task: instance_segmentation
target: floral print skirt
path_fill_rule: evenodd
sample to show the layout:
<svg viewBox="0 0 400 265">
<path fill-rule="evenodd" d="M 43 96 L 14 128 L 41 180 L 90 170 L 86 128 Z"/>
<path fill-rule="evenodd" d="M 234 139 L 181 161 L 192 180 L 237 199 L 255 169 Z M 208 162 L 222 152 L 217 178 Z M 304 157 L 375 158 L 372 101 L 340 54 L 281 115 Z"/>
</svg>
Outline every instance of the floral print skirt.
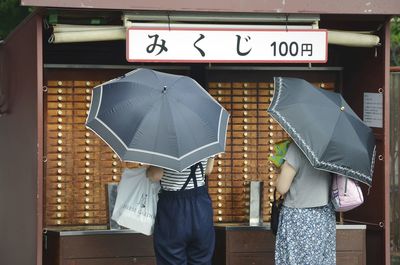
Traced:
<svg viewBox="0 0 400 265">
<path fill-rule="evenodd" d="M 312 208 L 293 208 L 282 206 L 279 220 L 278 231 L 276 239 L 275 252 L 275 265 L 336 265 L 336 222 L 335 213 L 331 205 Z"/>
</svg>

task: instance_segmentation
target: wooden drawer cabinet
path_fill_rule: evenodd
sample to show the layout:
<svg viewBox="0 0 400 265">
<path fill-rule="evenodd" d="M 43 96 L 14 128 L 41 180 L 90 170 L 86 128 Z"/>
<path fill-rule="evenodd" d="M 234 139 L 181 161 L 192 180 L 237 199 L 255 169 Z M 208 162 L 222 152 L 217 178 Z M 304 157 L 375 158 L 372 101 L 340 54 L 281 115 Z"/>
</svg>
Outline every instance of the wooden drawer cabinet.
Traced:
<svg viewBox="0 0 400 265">
<path fill-rule="evenodd" d="M 44 265 L 155 265 L 156 263 L 153 247 L 153 238 L 150 236 L 145 236 L 141 234 L 135 233 L 129 230 L 103 230 L 101 231 L 46 231 L 44 235 L 43 246 L 44 256 Z"/>
<path fill-rule="evenodd" d="M 213 260 L 213 265 L 274 265 L 274 259 L 275 239 L 268 227 L 250 227 L 245 224 L 216 224 L 216 247 Z M 365 236 L 365 227 L 358 225 L 354 226 L 350 225 L 337 225 L 337 265 L 366 265 Z"/>
</svg>

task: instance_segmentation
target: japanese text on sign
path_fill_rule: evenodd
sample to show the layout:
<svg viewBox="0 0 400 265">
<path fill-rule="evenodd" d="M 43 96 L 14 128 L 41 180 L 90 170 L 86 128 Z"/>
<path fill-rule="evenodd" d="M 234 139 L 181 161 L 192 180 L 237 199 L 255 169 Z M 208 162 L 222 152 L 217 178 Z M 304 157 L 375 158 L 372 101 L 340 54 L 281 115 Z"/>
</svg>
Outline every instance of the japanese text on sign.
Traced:
<svg viewBox="0 0 400 265">
<path fill-rule="evenodd" d="M 170 30 L 163 28 L 129 28 L 127 34 L 127 60 L 131 62 L 240 62 L 301 63 L 324 63 L 327 59 L 327 30 L 291 30 L 287 31 L 283 30 L 229 29 L 194 29 L 184 28 Z"/>
<path fill-rule="evenodd" d="M 363 118 L 364 122 L 370 127 L 382 128 L 383 126 L 383 94 L 379 93 L 364 93 L 364 99 Z"/>
</svg>

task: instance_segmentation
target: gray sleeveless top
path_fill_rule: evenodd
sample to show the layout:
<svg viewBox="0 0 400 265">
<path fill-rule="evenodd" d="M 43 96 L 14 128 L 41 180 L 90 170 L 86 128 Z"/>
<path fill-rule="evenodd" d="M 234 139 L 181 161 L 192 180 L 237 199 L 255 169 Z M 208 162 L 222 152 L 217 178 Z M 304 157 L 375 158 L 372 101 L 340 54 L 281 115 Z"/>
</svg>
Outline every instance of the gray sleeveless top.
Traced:
<svg viewBox="0 0 400 265">
<path fill-rule="evenodd" d="M 315 169 L 295 143 L 291 143 L 286 154 L 285 159 L 296 171 L 296 174 L 288 192 L 287 193 L 283 204 L 288 207 L 299 208 L 306 208 L 324 206 L 328 204 L 330 195 L 331 177 L 331 173 L 324 171 Z"/>
</svg>

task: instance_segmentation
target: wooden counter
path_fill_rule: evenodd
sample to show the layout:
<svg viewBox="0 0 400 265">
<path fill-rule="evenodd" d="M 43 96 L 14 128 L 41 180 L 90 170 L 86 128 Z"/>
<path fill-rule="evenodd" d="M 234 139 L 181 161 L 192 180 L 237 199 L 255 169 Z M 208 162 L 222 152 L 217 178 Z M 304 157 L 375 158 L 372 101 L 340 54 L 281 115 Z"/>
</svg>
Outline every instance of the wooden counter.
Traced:
<svg viewBox="0 0 400 265">
<path fill-rule="evenodd" d="M 153 237 L 136 233 L 131 230 L 58 231 L 54 230 L 49 230 L 44 233 L 44 265 L 156 265 L 153 247 Z M 249 226 L 245 224 L 231 223 L 215 224 L 216 234 L 216 245 L 213 263 L 215 265 L 274 265 L 274 253 L 275 239 L 269 228 L 269 224 L 262 226 Z M 365 238 L 365 225 L 337 225 L 337 265 L 366 265 Z"/>
<path fill-rule="evenodd" d="M 274 265 L 274 260 L 275 238 L 270 230 L 269 224 L 262 226 L 252 227 L 245 224 L 216 224 L 216 245 L 213 264 L 220 265 Z M 365 231 L 366 227 L 363 225 L 337 225 L 337 265 L 362 265 L 366 264 L 366 252 L 365 248 L 366 242 Z"/>
<path fill-rule="evenodd" d="M 143 235 L 130 230 L 98 230 L 96 231 L 46 231 L 44 235 L 44 245 L 43 249 L 44 253 L 44 265 L 156 265 L 155 256 L 153 249 L 153 237 Z"/>
</svg>

